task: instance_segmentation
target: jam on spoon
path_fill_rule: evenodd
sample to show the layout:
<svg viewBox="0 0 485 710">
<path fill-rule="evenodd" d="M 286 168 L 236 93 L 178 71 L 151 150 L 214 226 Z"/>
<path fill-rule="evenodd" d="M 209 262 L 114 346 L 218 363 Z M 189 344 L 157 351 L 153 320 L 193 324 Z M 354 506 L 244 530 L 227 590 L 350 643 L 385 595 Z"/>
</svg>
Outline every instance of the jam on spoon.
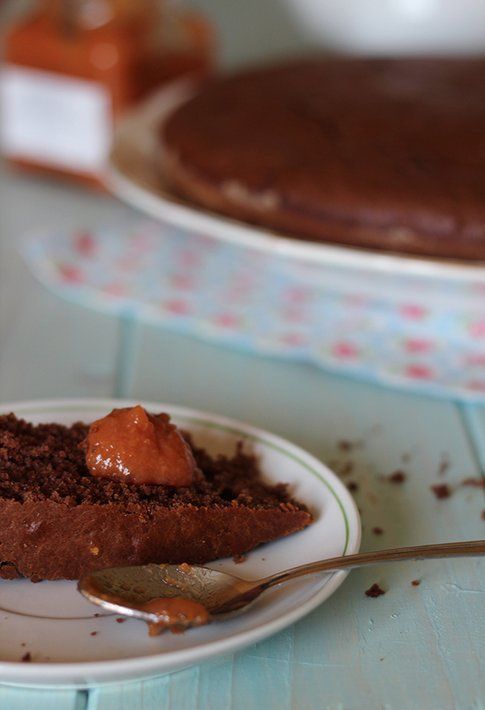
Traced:
<svg viewBox="0 0 485 710">
<path fill-rule="evenodd" d="M 155 598 L 141 605 L 140 610 L 154 614 L 158 617 L 158 622 L 148 622 L 149 635 L 152 636 L 158 635 L 168 628 L 174 633 L 180 633 L 188 627 L 198 626 L 207 624 L 209 620 L 209 614 L 207 609 L 200 603 L 193 600 L 177 596 L 179 597 Z"/>
</svg>

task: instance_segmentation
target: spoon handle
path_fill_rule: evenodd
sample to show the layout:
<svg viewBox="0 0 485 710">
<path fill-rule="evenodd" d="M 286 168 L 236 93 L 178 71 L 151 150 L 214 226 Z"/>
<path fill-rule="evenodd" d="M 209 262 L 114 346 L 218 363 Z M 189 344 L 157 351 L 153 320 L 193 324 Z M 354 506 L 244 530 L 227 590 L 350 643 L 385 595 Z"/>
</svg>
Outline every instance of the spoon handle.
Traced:
<svg viewBox="0 0 485 710">
<path fill-rule="evenodd" d="M 434 558 L 480 556 L 485 555 L 485 540 L 478 540 L 474 541 L 455 542 L 380 550 L 327 559 L 311 563 L 290 569 L 258 581 L 260 588 L 265 589 L 280 583 L 305 575 L 317 572 L 331 571 L 365 566 L 380 563 L 410 560 L 418 560 Z"/>
</svg>

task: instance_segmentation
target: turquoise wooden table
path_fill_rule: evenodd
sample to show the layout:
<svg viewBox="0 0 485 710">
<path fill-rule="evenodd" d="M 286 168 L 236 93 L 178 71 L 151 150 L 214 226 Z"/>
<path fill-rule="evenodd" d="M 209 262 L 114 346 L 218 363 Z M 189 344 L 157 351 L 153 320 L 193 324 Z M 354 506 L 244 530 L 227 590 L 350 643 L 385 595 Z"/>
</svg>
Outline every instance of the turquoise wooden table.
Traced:
<svg viewBox="0 0 485 710">
<path fill-rule="evenodd" d="M 245 355 L 148 326 L 133 326 L 63 301 L 50 294 L 31 277 L 18 254 L 19 236 L 35 227 L 95 225 L 136 216 L 108 196 L 91 195 L 53 183 L 2 173 L 0 180 L 0 399 L 4 401 L 46 397 L 119 396 L 165 401 L 205 409 L 252 422 L 291 439 L 331 465 L 351 482 L 363 521 L 363 549 L 484 537 L 485 526 L 483 488 L 462 485 L 463 479 L 481 477 L 485 466 L 485 410 L 385 389 L 329 375 L 310 367 Z M 17 708 L 91 710 L 270 708 L 303 710 L 314 708 L 482 708 L 485 703 L 483 663 L 485 635 L 485 563 L 480 559 L 401 564 L 353 571 L 338 593 L 308 617 L 274 637 L 237 654 L 151 681 L 80 691 L 26 690 L 0 687 L 0 708 L 10 710 Z M 429 487 L 439 482 L 451 485 L 452 497 L 438 500 Z M 365 590 L 376 581 L 387 591 L 380 598 L 365 597 Z M 407 475 L 401 484 L 392 482 L 388 476 L 399 469 Z"/>
</svg>

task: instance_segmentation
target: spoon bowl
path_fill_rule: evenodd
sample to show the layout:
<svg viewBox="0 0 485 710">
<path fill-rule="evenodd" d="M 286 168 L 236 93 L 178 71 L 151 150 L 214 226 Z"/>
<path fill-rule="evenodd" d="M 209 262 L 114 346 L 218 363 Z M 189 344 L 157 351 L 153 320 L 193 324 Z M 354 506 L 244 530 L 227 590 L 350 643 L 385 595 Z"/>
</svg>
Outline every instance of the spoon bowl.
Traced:
<svg viewBox="0 0 485 710">
<path fill-rule="evenodd" d="M 141 619 L 149 623 L 156 623 L 160 621 L 158 614 L 139 608 L 154 599 L 167 599 L 179 597 L 197 602 L 206 608 L 211 617 L 222 614 L 224 606 L 231 600 L 239 597 L 255 587 L 253 581 L 248 582 L 227 573 L 196 565 L 183 564 L 178 565 L 166 564 L 151 564 L 103 569 L 85 576 L 79 581 L 78 589 L 88 600 L 111 612 Z M 192 624 L 188 622 L 180 625 L 188 627 Z"/>
<path fill-rule="evenodd" d="M 78 589 L 88 600 L 108 611 L 141 619 L 150 624 L 161 625 L 160 613 L 143 609 L 144 605 L 151 601 L 180 598 L 201 604 L 207 611 L 210 619 L 219 618 L 245 609 L 268 588 L 305 575 L 395 561 L 416 560 L 460 556 L 485 556 L 485 539 L 475 541 L 457 542 L 382 550 L 322 560 L 290 569 L 259 580 L 245 580 L 227 573 L 196 565 L 183 564 L 153 564 L 103 569 L 86 575 L 79 580 Z M 176 627 L 181 630 L 195 625 L 192 618 L 182 616 L 177 619 Z"/>
</svg>

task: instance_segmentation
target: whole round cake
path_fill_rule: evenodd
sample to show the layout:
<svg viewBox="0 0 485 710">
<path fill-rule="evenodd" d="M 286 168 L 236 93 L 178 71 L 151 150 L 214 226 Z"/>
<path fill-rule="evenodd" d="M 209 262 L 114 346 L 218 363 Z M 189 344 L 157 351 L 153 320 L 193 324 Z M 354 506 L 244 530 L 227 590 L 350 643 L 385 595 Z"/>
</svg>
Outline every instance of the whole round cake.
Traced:
<svg viewBox="0 0 485 710">
<path fill-rule="evenodd" d="M 172 192 L 216 212 L 303 239 L 419 255 L 485 260 L 485 59 L 402 59 L 396 60 L 323 58 L 252 70 L 214 81 L 173 112 L 162 128 L 164 171 Z"/>
</svg>

